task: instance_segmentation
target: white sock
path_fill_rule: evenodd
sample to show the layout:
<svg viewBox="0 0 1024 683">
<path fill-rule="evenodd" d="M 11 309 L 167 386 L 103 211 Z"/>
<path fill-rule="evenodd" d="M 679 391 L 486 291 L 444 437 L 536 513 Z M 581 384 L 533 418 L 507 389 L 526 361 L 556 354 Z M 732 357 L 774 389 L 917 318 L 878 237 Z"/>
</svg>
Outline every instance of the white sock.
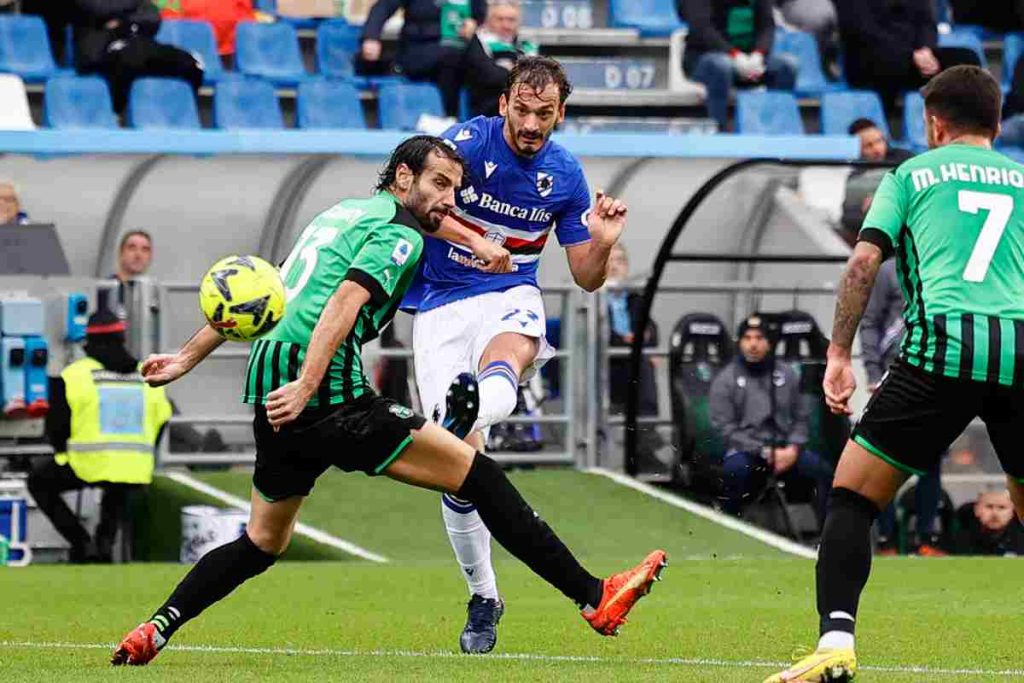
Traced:
<svg viewBox="0 0 1024 683">
<path fill-rule="evenodd" d="M 855 640 L 854 634 L 843 631 L 829 631 L 820 637 L 817 650 L 854 649 Z"/>
<path fill-rule="evenodd" d="M 518 376 L 510 364 L 504 361 L 494 361 L 489 364 L 477 375 L 479 396 L 480 403 L 477 420 L 473 427 L 473 432 L 503 421 L 514 412 L 518 399 Z"/>
<path fill-rule="evenodd" d="M 457 560 L 461 567 L 471 595 L 475 594 L 488 599 L 499 599 L 495 575 L 491 561 L 491 535 L 473 504 L 446 494 L 442 494 L 442 512 L 446 530 Z"/>
</svg>

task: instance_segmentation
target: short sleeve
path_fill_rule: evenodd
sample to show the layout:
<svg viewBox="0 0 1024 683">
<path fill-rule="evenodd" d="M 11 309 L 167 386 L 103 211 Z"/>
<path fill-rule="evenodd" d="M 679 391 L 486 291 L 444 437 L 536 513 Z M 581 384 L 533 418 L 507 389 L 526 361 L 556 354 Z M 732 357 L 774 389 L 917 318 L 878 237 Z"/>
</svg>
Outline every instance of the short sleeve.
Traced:
<svg viewBox="0 0 1024 683">
<path fill-rule="evenodd" d="M 907 211 L 907 202 L 905 190 L 894 172 L 890 172 L 884 176 L 873 197 L 870 208 L 864 220 L 859 236 L 859 240 L 870 242 L 881 248 L 886 257 L 892 253 L 901 230 L 906 221 Z"/>
<path fill-rule="evenodd" d="M 369 291 L 372 303 L 379 308 L 391 299 L 406 272 L 414 269 L 419 261 L 423 247 L 422 238 L 409 228 L 389 225 L 378 228 L 364 244 L 351 263 L 345 279 L 355 282 Z"/>
<path fill-rule="evenodd" d="M 582 171 L 578 171 L 578 182 L 564 208 L 556 217 L 555 233 L 559 243 L 562 247 L 566 247 L 589 242 L 590 236 L 587 220 L 591 205 L 589 188 Z"/>
</svg>

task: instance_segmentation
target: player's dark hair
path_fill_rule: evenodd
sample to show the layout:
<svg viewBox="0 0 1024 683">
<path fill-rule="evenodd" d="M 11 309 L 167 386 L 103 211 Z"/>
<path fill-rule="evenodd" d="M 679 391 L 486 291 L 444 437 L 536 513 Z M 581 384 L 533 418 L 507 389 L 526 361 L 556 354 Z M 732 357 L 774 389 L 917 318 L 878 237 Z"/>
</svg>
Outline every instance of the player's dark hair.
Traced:
<svg viewBox="0 0 1024 683">
<path fill-rule="evenodd" d="M 519 59 L 510 71 L 507 77 L 504 93 L 507 99 L 511 99 L 512 90 L 518 85 L 526 86 L 539 93 L 549 85 L 553 83 L 559 88 L 560 103 L 565 103 L 572 91 L 572 86 L 562 66 L 557 60 L 543 56 L 527 56 Z"/>
<path fill-rule="evenodd" d="M 989 72 L 979 67 L 970 65 L 960 65 L 948 69 L 935 76 L 921 91 L 927 112 L 941 119 L 958 132 L 983 135 L 993 139 L 996 135 L 1001 117 L 1002 95 L 1000 85 Z"/>
<path fill-rule="evenodd" d="M 119 243 L 118 253 L 120 253 L 124 248 L 129 239 L 135 236 L 140 236 L 144 238 L 152 245 L 153 241 L 149 232 L 141 229 L 135 229 L 127 232 L 123 235 Z"/>
<path fill-rule="evenodd" d="M 379 172 L 378 179 L 375 189 L 380 192 L 388 189 L 395 183 L 398 166 L 404 164 L 412 171 L 415 176 L 419 176 L 426 167 L 430 153 L 435 152 L 442 157 L 454 162 L 462 169 L 463 177 L 467 174 L 467 167 L 464 159 L 452 143 L 439 137 L 427 135 L 416 135 L 405 140 L 395 148 L 384 168 Z"/>
<path fill-rule="evenodd" d="M 856 135 L 865 130 L 872 128 L 879 128 L 878 124 L 872 120 L 867 118 L 858 118 L 849 125 L 848 132 L 851 135 Z"/>
</svg>

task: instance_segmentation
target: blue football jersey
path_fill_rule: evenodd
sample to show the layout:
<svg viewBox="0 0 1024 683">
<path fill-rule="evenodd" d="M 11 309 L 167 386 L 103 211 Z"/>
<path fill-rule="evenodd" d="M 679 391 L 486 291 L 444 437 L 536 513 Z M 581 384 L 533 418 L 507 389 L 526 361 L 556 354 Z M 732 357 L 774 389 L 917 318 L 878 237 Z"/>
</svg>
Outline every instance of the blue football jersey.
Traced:
<svg viewBox="0 0 1024 683">
<path fill-rule="evenodd" d="M 460 224 L 503 246 L 511 253 L 515 271 L 503 274 L 484 273 L 473 266 L 474 256 L 467 248 L 439 239 L 427 238 L 419 274 L 402 302 L 402 309 L 425 311 L 462 299 L 490 292 L 502 291 L 521 285 L 537 286 L 536 272 L 540 255 L 553 229 L 562 248 L 587 242 L 591 239 L 586 223 L 591 201 L 588 186 L 579 162 L 561 146 L 549 140 L 537 155 L 530 157 L 517 156 L 503 138 L 503 117 L 478 117 L 452 127 L 442 136 L 454 142 L 468 163 L 470 173 L 456 196 L 456 206 L 452 215 Z"/>
</svg>

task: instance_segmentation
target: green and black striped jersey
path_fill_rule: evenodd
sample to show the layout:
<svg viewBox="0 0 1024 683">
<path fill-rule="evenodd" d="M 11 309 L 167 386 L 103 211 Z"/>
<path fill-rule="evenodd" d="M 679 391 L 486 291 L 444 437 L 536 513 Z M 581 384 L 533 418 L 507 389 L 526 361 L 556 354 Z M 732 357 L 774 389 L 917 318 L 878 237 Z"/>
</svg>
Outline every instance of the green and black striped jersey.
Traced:
<svg viewBox="0 0 1024 683">
<path fill-rule="evenodd" d="M 1001 154 L 978 146 L 952 144 L 917 156 L 887 174 L 876 192 L 859 237 L 880 246 L 887 255 L 896 253 L 897 270 L 905 301 L 904 314 L 906 325 L 901 352 L 906 361 L 928 372 L 951 377 L 1024 388 L 1024 168 Z"/>
<path fill-rule="evenodd" d="M 423 249 L 423 241 L 417 219 L 389 193 L 379 193 L 368 199 L 343 201 L 317 216 L 304 230 L 281 268 L 288 303 L 283 319 L 267 336 L 256 341 L 250 351 L 243 401 L 262 405 L 271 391 L 298 377 L 312 333 L 327 302 L 344 280 L 352 280 L 371 292 L 370 301 L 361 309 L 351 332 L 335 353 L 316 394 L 307 406 L 314 407 L 351 401 L 370 390 L 360 357 L 362 344 L 375 338 L 390 321 L 413 278 Z"/>
</svg>

